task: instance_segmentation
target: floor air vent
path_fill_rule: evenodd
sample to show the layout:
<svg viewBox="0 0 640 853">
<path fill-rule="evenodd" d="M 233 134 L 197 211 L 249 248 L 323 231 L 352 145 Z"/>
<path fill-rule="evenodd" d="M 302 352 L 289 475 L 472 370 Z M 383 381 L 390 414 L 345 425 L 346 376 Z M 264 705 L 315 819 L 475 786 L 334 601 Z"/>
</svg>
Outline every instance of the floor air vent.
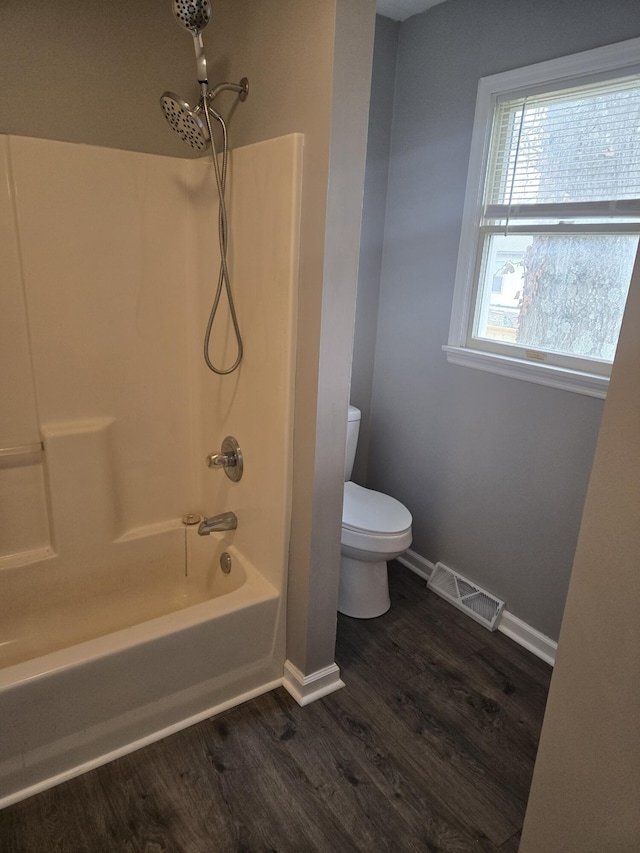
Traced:
<svg viewBox="0 0 640 853">
<path fill-rule="evenodd" d="M 437 563 L 428 582 L 428 587 L 479 623 L 491 630 L 495 630 L 498 618 L 504 608 L 505 603 L 460 575 L 442 563 Z"/>
</svg>

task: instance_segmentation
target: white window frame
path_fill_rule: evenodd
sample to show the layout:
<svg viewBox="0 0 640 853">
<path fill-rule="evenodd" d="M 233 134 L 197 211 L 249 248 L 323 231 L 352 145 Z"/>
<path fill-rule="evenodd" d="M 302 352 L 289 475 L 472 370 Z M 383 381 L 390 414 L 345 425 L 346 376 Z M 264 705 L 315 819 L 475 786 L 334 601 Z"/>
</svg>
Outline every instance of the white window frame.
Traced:
<svg viewBox="0 0 640 853">
<path fill-rule="evenodd" d="M 579 85 L 601 77 L 620 77 L 640 71 L 640 37 L 603 47 L 482 78 L 479 82 L 473 131 L 448 344 L 443 347 L 449 362 L 532 382 L 600 398 L 606 397 L 609 377 L 467 347 L 467 336 L 475 305 L 476 266 L 483 208 L 483 193 L 496 99 L 538 86 L 551 90 L 572 84 Z"/>
</svg>

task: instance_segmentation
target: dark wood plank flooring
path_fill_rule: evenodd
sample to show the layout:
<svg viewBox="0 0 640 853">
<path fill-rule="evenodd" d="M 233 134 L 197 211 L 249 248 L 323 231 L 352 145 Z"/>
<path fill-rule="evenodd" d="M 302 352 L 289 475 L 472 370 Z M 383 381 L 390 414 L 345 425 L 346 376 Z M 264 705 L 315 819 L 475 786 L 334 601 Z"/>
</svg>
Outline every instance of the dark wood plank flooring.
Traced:
<svg viewBox="0 0 640 853">
<path fill-rule="evenodd" d="M 390 570 L 392 609 L 377 620 L 354 620 L 339 615 L 337 657 L 347 688 L 301 709 L 282 688 L 0 812 L 0 850 L 4 853 L 121 853 L 240 853 L 326 853 L 358 851 L 478 851 L 517 852 L 551 669 L 500 634 L 492 634 L 425 589 L 426 583 L 397 563 Z"/>
</svg>

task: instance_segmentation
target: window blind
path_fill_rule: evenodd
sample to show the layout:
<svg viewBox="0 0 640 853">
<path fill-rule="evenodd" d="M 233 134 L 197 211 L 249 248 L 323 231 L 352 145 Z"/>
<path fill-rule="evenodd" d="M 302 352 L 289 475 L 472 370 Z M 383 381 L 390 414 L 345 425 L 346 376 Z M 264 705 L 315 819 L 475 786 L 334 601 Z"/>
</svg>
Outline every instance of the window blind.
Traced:
<svg viewBox="0 0 640 853">
<path fill-rule="evenodd" d="M 621 79 L 547 93 L 508 98 L 496 104 L 484 197 L 486 217 L 531 215 L 534 207 L 566 206 L 576 212 L 583 208 L 586 215 L 596 215 L 601 212 L 626 216 L 640 214 L 640 73 Z"/>
</svg>

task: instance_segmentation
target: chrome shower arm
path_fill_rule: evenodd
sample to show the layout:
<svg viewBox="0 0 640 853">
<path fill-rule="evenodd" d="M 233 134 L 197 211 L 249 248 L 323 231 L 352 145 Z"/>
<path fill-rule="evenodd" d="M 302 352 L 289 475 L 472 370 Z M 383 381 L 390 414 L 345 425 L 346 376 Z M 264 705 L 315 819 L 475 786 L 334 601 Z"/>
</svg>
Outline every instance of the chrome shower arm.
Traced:
<svg viewBox="0 0 640 853">
<path fill-rule="evenodd" d="M 249 90 L 249 81 L 245 76 L 239 83 L 223 82 L 214 87 L 207 95 L 207 101 L 211 102 L 223 91 L 232 91 L 238 93 L 240 102 L 244 102 L 248 96 Z"/>
</svg>

